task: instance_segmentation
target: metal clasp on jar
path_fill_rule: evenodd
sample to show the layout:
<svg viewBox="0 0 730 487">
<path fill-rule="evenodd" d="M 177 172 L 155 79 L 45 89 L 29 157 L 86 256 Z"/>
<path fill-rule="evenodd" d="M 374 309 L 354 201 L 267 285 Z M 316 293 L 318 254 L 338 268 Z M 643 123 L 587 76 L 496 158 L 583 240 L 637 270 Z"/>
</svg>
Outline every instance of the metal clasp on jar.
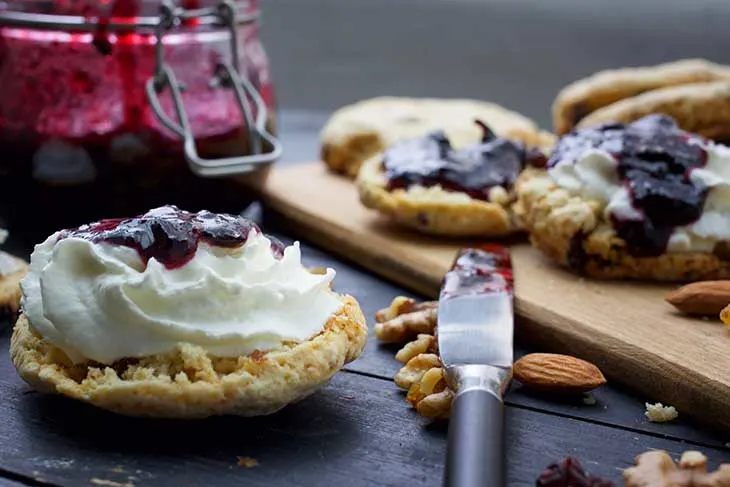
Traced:
<svg viewBox="0 0 730 487">
<path fill-rule="evenodd" d="M 281 156 L 282 148 L 281 144 L 266 128 L 267 108 L 260 94 L 247 77 L 240 75 L 237 36 L 237 24 L 255 21 L 256 15 L 240 16 L 232 0 L 223 0 L 215 7 L 195 9 L 184 9 L 178 6 L 171 0 L 163 0 L 159 21 L 155 29 L 156 35 L 156 73 L 146 84 L 146 95 L 153 111 L 160 122 L 167 128 L 182 138 L 185 156 L 188 164 L 194 173 L 201 176 L 224 176 L 251 172 L 265 165 L 271 164 Z M 247 128 L 251 154 L 247 155 L 213 159 L 204 159 L 198 154 L 195 141 L 181 96 L 181 85 L 177 82 L 174 72 L 164 60 L 163 36 L 183 21 L 189 19 L 199 19 L 211 21 L 227 28 L 229 32 L 232 58 L 230 62 L 222 61 L 217 64 L 215 77 L 211 81 L 212 86 L 233 90 Z M 163 111 L 158 95 L 169 88 L 178 121 L 174 121 Z M 269 152 L 263 153 L 264 141 L 272 147 Z"/>
</svg>

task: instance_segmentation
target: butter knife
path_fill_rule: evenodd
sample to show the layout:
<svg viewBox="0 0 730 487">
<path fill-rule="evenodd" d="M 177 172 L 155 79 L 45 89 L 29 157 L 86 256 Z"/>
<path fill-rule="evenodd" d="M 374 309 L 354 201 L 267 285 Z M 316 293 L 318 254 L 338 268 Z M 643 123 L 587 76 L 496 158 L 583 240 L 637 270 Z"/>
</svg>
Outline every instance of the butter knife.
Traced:
<svg viewBox="0 0 730 487">
<path fill-rule="evenodd" d="M 450 416 L 444 485 L 450 487 L 502 487 L 506 486 L 503 405 L 503 395 L 511 379 L 513 359 L 513 282 L 511 260 L 508 250 L 500 246 L 486 246 L 479 248 L 462 249 L 458 254 L 449 272 L 444 276 L 439 297 L 437 329 L 439 353 L 444 366 L 447 382 L 455 393 Z"/>
</svg>

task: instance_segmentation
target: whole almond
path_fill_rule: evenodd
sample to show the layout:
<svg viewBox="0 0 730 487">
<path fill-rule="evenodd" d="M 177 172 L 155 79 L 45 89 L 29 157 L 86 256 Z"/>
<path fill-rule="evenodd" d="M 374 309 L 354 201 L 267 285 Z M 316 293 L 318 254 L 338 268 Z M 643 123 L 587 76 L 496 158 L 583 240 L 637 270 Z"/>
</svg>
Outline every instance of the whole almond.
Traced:
<svg viewBox="0 0 730 487">
<path fill-rule="evenodd" d="M 701 281 L 689 284 L 679 288 L 666 295 L 666 301 L 685 314 L 696 315 L 712 315 L 717 316 L 726 305 L 730 304 L 730 281 L 725 280 L 723 281 Z"/>
<path fill-rule="evenodd" d="M 606 379 L 598 368 L 592 363 L 567 355 L 544 353 L 533 353 L 523 357 L 514 364 L 513 372 L 514 378 L 521 382 L 524 386 L 549 392 L 564 393 L 578 393 L 590 391 L 606 383 Z"/>
</svg>

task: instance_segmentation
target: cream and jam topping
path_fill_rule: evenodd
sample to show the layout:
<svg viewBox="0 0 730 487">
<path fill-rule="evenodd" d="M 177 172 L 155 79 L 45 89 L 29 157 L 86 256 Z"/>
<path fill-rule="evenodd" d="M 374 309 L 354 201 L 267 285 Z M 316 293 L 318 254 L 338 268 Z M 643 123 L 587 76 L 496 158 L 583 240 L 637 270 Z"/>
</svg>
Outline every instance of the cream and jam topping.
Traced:
<svg viewBox="0 0 730 487">
<path fill-rule="evenodd" d="M 656 256 L 668 251 L 712 251 L 716 242 L 730 239 L 730 149 L 679 129 L 673 119 L 663 115 L 649 115 L 630 124 L 607 124 L 573 131 L 561 138 L 547 162 L 547 170 L 554 181 L 568 191 L 602 202 L 606 219 L 611 222 L 618 236 L 626 242 L 627 249 L 633 256 Z"/>
<path fill-rule="evenodd" d="M 452 147 L 451 143 L 443 131 L 435 131 L 424 136 L 403 141 L 395 144 L 384 152 L 383 166 L 389 190 L 407 189 L 413 186 L 431 187 L 438 186 L 448 191 L 465 193 L 475 199 L 489 201 L 489 190 L 497 186 L 510 190 L 529 159 L 538 159 L 543 156 L 539 153 L 527 150 L 524 145 L 516 141 L 496 136 L 486 124 L 476 121 L 483 129 L 483 141 L 458 150 Z"/>
<path fill-rule="evenodd" d="M 167 353 L 184 343 L 200 346 L 213 356 L 235 357 L 278 347 L 284 341 L 304 341 L 321 332 L 328 319 L 342 307 L 339 297 L 329 289 L 335 272 L 328 268 L 325 274 L 312 274 L 302 263 L 298 243 L 286 247 L 268 237 L 252 222 L 241 217 L 207 212 L 190 213 L 167 205 L 131 219 L 99 221 L 76 229 L 57 232 L 35 247 L 30 259 L 30 272 L 22 282 L 22 307 L 33 329 L 62 350 L 75 362 L 93 361 L 108 364 L 118 360 Z"/>
<path fill-rule="evenodd" d="M 169 205 L 154 209 L 142 215 L 132 218 L 107 219 L 72 229 L 60 231 L 58 239 L 75 238 L 85 239 L 95 243 L 103 242 L 108 244 L 128 247 L 135 250 L 145 264 L 153 257 L 169 269 L 181 267 L 193 258 L 201 241 L 215 247 L 234 248 L 243 245 L 252 233 L 257 234 L 262 232 L 255 223 L 239 216 L 213 213 L 208 211 L 193 213 L 181 210 L 174 206 Z M 283 255 L 284 247 L 282 243 L 270 237 L 271 243 L 271 250 L 277 258 Z"/>
</svg>

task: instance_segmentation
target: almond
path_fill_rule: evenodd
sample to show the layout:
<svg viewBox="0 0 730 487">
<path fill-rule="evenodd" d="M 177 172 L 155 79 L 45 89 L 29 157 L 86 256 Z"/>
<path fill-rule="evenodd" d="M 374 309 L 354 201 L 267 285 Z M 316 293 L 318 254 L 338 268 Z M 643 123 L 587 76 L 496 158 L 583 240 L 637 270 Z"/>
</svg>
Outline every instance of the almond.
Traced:
<svg viewBox="0 0 730 487">
<path fill-rule="evenodd" d="M 679 288 L 669 293 L 666 297 L 666 301 L 685 314 L 696 315 L 712 315 L 717 316 L 726 305 L 730 304 L 730 281 L 699 281 Z"/>
<path fill-rule="evenodd" d="M 513 372 L 514 378 L 527 387 L 550 392 L 573 393 L 587 392 L 606 383 L 606 379 L 598 368 L 591 363 L 571 356 L 566 355 L 543 353 L 533 353 L 523 357 L 514 364 Z"/>
</svg>

